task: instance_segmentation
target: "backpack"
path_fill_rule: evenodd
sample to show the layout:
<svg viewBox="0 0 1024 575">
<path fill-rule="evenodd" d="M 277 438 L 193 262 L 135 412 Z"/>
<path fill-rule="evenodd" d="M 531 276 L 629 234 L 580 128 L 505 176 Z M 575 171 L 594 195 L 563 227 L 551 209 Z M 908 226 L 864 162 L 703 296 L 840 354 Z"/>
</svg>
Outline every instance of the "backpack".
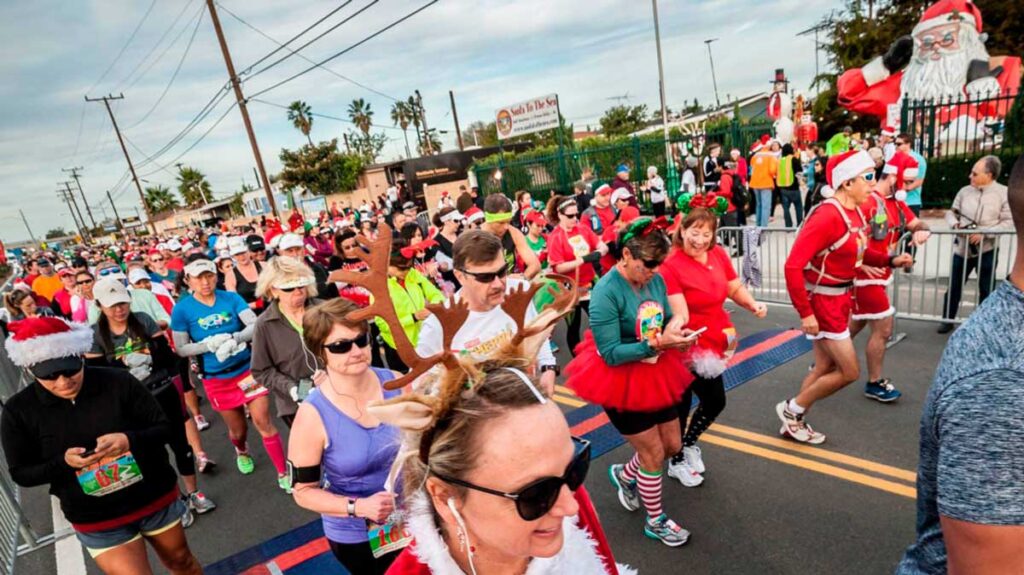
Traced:
<svg viewBox="0 0 1024 575">
<path fill-rule="evenodd" d="M 739 208 L 743 208 L 747 206 L 749 202 L 748 192 L 746 188 L 743 184 L 738 175 L 733 175 L 732 180 L 732 195 L 733 205 Z"/>
</svg>

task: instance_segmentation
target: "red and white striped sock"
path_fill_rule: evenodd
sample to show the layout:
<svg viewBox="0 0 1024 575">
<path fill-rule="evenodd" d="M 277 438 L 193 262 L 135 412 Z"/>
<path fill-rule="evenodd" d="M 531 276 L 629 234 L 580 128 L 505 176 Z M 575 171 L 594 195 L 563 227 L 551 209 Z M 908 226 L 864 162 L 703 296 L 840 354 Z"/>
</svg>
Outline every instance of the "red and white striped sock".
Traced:
<svg viewBox="0 0 1024 575">
<path fill-rule="evenodd" d="M 638 489 L 640 497 L 649 517 L 655 519 L 661 516 L 663 512 L 662 505 L 662 471 L 650 472 L 640 468 L 637 477 L 638 485 Z"/>
<path fill-rule="evenodd" d="M 634 455 L 630 461 L 624 466 L 623 474 L 623 478 L 629 481 L 635 481 L 637 477 L 637 473 L 640 468 L 640 463 L 638 453 L 634 453 Z"/>
</svg>

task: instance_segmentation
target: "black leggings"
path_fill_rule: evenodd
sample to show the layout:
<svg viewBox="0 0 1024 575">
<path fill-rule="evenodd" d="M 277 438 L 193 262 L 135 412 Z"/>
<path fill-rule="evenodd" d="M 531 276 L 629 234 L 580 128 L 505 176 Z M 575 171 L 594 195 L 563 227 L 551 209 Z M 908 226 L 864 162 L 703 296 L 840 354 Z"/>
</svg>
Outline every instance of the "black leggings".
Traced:
<svg viewBox="0 0 1024 575">
<path fill-rule="evenodd" d="M 705 379 L 697 376 L 683 397 L 682 401 L 679 405 L 679 418 L 684 447 L 691 447 L 696 444 L 700 436 L 715 420 L 725 407 L 726 399 L 723 377 L 720 375 L 711 379 Z M 699 398 L 699 404 L 687 427 L 687 420 L 694 393 Z"/>
<path fill-rule="evenodd" d="M 179 474 L 185 476 L 196 474 L 193 450 L 187 439 L 184 424 L 185 419 L 182 406 L 182 398 L 173 383 L 169 383 L 161 389 L 152 394 L 169 421 L 170 435 L 168 443 L 174 455 L 177 469 Z"/>
<path fill-rule="evenodd" d="M 346 544 L 328 540 L 331 551 L 337 560 L 353 575 L 384 575 L 392 563 L 401 551 L 395 551 L 378 558 L 374 558 L 368 542 Z"/>
<path fill-rule="evenodd" d="M 589 317 L 589 300 L 578 301 L 577 307 L 567 317 L 567 332 L 566 337 L 570 353 L 575 357 L 575 349 L 581 340 L 580 334 L 582 317 L 584 310 Z"/>
</svg>

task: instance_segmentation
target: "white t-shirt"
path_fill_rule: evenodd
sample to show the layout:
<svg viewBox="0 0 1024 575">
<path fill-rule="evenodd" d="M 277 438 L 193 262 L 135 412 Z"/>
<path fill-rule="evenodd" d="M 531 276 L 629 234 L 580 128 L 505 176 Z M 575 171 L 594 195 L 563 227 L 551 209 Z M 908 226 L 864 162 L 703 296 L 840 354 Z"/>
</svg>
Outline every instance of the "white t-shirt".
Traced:
<svg viewBox="0 0 1024 575">
<path fill-rule="evenodd" d="M 490 357 L 510 341 L 516 330 L 516 322 L 499 306 L 487 312 L 470 311 L 468 318 L 452 340 L 452 351 L 461 356 L 467 356 L 476 361 L 481 361 Z M 440 323 L 436 316 L 431 315 L 422 324 L 415 352 L 422 357 L 429 357 L 442 351 L 443 335 Z M 551 350 L 550 341 L 545 341 L 541 346 L 537 357 L 539 366 L 556 365 L 556 360 Z M 528 287 L 529 281 L 511 278 L 507 281 L 506 294 L 522 285 Z M 537 315 L 536 309 L 531 305 L 527 311 L 525 324 L 531 322 Z M 461 294 L 461 289 L 452 296 L 457 299 Z"/>
<path fill-rule="evenodd" d="M 659 176 L 655 175 L 647 181 L 647 185 L 650 192 L 650 198 L 652 203 L 661 203 L 666 201 L 665 186 L 663 179 Z"/>
</svg>

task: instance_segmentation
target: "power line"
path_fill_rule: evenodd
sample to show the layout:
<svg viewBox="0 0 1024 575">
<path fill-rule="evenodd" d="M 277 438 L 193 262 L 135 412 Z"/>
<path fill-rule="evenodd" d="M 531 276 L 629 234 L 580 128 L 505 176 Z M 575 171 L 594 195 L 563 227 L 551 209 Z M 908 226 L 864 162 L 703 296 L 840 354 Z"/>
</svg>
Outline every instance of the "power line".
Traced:
<svg viewBox="0 0 1024 575">
<path fill-rule="evenodd" d="M 138 32 L 149 16 L 156 4 L 158 0 L 153 0 L 145 13 L 131 34 L 114 59 L 100 77 L 86 92 L 91 92 L 103 81 L 119 60 L 136 36 Z"/>
<path fill-rule="evenodd" d="M 352 0 L 347 0 L 334 9 L 294 36 L 283 44 L 279 44 L 278 48 L 265 55 L 258 60 L 241 71 L 239 75 L 244 75 L 256 66 L 268 59 L 279 51 L 287 46 L 336 13 L 350 4 Z M 227 8 L 221 2 L 216 2 L 219 7 L 227 12 L 236 19 L 248 26 L 248 24 L 242 20 Z"/>
<path fill-rule="evenodd" d="M 225 85 L 214 95 L 183 129 L 166 144 L 150 156 L 150 159 L 141 163 L 140 166 L 153 162 L 157 158 L 168 152 L 172 148 L 197 126 L 230 92 L 228 85 Z"/>
<path fill-rule="evenodd" d="M 216 121 L 196 140 L 180 154 L 163 166 L 159 166 L 159 169 L 143 174 L 143 177 L 154 174 L 162 170 L 166 170 L 168 166 L 173 164 L 193 149 L 215 129 L 227 116 L 230 111 L 238 104 L 232 103 Z"/>
<path fill-rule="evenodd" d="M 298 52 L 287 47 L 274 38 L 238 16 L 218 2 L 218 6 L 239 22 L 265 38 L 285 49 L 302 59 L 312 64 L 316 64 L 315 61 Z M 317 66 L 321 69 L 339 78 L 351 83 L 368 91 L 394 101 L 399 101 L 399 99 L 339 73 L 331 69 L 324 66 Z"/>
<path fill-rule="evenodd" d="M 248 74 L 247 81 L 271 69 L 325 36 L 351 20 L 357 17 L 380 1 L 381 0 L 372 0 L 368 4 L 361 8 L 353 14 L 347 17 L 299 47 L 290 54 L 284 56 L 251 74 Z"/>
<path fill-rule="evenodd" d="M 147 119 L 155 111 L 162 101 L 175 81 L 190 50 L 203 19 L 203 15 L 206 9 L 205 5 L 202 5 L 198 14 L 196 24 L 183 53 L 171 77 L 160 96 L 157 99 L 149 110 L 136 122 L 125 129 L 128 130 L 138 126 Z"/>
<path fill-rule="evenodd" d="M 311 112 L 311 116 L 323 118 L 338 121 L 355 125 L 356 123 L 351 120 L 319 113 Z M 251 97 L 248 99 L 252 102 L 259 103 L 286 110 L 290 107 L 277 103 L 271 102 L 261 99 Z M 370 126 L 382 129 L 403 131 L 399 127 L 375 124 L 370 123 Z"/>
<path fill-rule="evenodd" d="M 385 32 L 393 28 L 416 15 L 440 0 L 432 0 L 426 4 L 359 41 L 308 68 L 255 93 L 250 95 L 250 99 L 266 93 L 298 78 L 326 63 L 339 57 Z"/>
<path fill-rule="evenodd" d="M 125 77 L 119 82 L 119 89 L 135 74 L 163 42 L 168 35 L 176 26 L 189 7 L 193 4 L 195 0 L 189 0 L 189 2 L 185 3 L 175 18 L 158 40 L 147 53 Z M 177 43 L 187 26 L 184 26 L 182 30 L 160 55 L 136 78 L 126 87 L 129 89 L 134 86 L 141 78 L 145 76 L 154 65 L 162 59 L 173 45 Z"/>
</svg>

